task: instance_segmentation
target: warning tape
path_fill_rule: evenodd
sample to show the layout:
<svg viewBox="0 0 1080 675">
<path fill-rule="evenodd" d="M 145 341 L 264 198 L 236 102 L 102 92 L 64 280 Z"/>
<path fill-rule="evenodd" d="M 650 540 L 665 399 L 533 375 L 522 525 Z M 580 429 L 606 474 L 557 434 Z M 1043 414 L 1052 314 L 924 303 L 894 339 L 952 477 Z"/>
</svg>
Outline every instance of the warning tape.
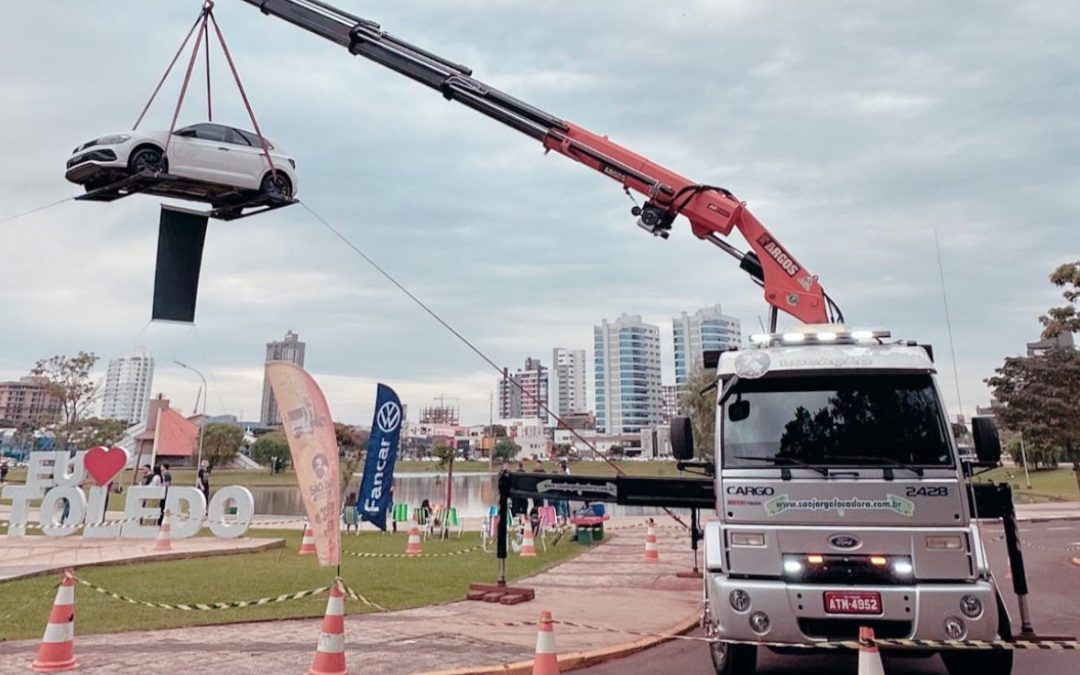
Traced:
<svg viewBox="0 0 1080 675">
<path fill-rule="evenodd" d="M 207 603 L 166 603 L 135 599 L 106 589 L 76 575 L 75 580 L 81 584 L 111 598 L 132 604 L 168 610 L 191 611 L 204 611 L 245 608 L 303 599 L 326 593 L 332 587 L 326 586 L 248 601 L 217 602 Z M 351 599 L 361 602 L 380 611 L 386 611 L 386 608 L 368 599 L 341 580 L 342 587 Z"/>
<path fill-rule="evenodd" d="M 418 557 L 448 557 L 462 555 L 481 550 L 481 545 L 480 545 L 456 551 L 435 553 L 426 553 L 416 554 L 411 556 L 405 553 L 379 553 L 350 551 L 342 550 L 344 554 L 354 557 L 371 558 L 395 558 Z"/>
<path fill-rule="evenodd" d="M 328 592 L 331 586 L 326 586 L 275 596 L 261 598 L 256 600 L 206 603 L 168 603 L 147 601 L 133 598 L 108 590 L 80 577 L 76 576 L 75 580 L 81 584 L 111 598 L 132 604 L 168 610 L 195 611 L 221 610 L 251 607 L 302 599 Z"/>
</svg>

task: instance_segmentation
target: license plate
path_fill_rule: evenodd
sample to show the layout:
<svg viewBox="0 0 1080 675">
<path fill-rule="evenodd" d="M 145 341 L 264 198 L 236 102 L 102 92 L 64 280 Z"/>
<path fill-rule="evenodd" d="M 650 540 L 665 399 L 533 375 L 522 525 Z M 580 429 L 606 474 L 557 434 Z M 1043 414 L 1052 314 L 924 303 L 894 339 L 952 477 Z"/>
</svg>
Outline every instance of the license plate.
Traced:
<svg viewBox="0 0 1080 675">
<path fill-rule="evenodd" d="M 833 614 L 882 614 L 880 593 L 874 592 L 839 592 L 825 591 L 824 596 L 825 612 Z"/>
</svg>

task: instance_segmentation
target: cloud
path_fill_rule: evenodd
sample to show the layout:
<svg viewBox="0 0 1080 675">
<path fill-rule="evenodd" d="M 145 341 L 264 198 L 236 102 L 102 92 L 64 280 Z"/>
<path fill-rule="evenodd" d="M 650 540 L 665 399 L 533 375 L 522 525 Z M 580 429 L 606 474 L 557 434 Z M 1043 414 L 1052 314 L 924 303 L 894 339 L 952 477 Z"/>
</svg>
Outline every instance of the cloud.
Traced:
<svg viewBox="0 0 1080 675">
<path fill-rule="evenodd" d="M 934 239 L 938 232 L 965 411 L 989 398 L 980 380 L 1039 332 L 1036 317 L 1058 298 L 1045 277 L 1060 262 L 1078 257 L 1080 90 L 1072 67 L 1079 8 L 1055 2 L 887 5 L 673 0 L 661 6 L 644 0 L 361 3 L 338 0 L 343 9 L 378 20 L 390 32 L 473 68 L 479 78 L 554 114 L 591 128 L 689 177 L 731 188 L 843 306 L 850 323 L 936 344 L 950 403 L 955 397 Z M 663 325 L 680 312 L 720 302 L 751 333 L 767 313 L 759 291 L 725 255 L 691 236 L 682 222 L 668 242 L 638 231 L 620 187 L 459 104 L 287 24 L 234 1 L 216 8 L 264 130 L 297 157 L 302 199 L 499 363 L 517 368 L 528 354 L 549 360 L 552 346 L 591 347 L 593 324 L 628 310 Z M 158 200 L 136 196 L 110 204 L 69 203 L 0 226 L 0 265 L 7 281 L 1 315 L 0 377 L 23 375 L 39 357 L 88 349 L 110 359 L 144 343 L 158 357 L 158 388 L 189 409 L 197 386 L 173 358 L 213 372 L 209 410 L 257 415 L 265 343 L 295 329 L 308 344 L 308 367 L 324 382 L 335 415 L 366 424 L 376 380 L 406 388 L 414 411 L 438 394 L 460 398 L 465 419 L 483 422 L 497 375 L 300 207 L 210 227 L 195 328 L 148 324 Z M 60 22 L 53 3 L 27 3 L 0 25 L 0 76 L 5 88 L 6 162 L 0 165 L 0 218 L 76 192 L 62 177 L 63 163 L 75 143 L 130 126 L 193 18 L 191 6 L 183 3 L 89 0 L 66 8 Z M 214 56 L 215 120 L 250 126 L 221 58 Z M 167 128 L 179 77 L 174 74 L 144 125 Z M 197 77 L 180 121 L 195 121 L 205 114 L 201 80 Z M 670 375 L 671 343 L 665 342 L 665 372 Z"/>
</svg>

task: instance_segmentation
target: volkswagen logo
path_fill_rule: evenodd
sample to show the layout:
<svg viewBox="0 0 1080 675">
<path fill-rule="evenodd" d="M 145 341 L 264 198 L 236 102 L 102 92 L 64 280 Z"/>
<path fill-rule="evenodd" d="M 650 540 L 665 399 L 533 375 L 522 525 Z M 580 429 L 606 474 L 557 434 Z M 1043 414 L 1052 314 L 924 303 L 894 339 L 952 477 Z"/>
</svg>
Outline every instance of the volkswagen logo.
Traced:
<svg viewBox="0 0 1080 675">
<path fill-rule="evenodd" d="M 845 550 L 851 550 L 859 548 L 861 545 L 861 541 L 854 536 L 842 534 L 838 534 L 830 537 L 828 541 L 833 548 Z"/>
<path fill-rule="evenodd" d="M 376 418 L 379 429 L 385 433 L 391 433 L 398 428 L 401 421 L 401 409 L 395 402 L 387 402 L 382 405 L 378 411 Z"/>
</svg>

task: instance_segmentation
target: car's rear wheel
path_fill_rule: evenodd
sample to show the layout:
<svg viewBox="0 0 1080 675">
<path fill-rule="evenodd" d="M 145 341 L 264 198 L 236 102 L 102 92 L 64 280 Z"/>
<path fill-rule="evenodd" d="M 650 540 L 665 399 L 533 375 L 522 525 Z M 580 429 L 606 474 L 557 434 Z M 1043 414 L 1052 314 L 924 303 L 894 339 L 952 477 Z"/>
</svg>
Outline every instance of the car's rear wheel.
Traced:
<svg viewBox="0 0 1080 675">
<path fill-rule="evenodd" d="M 159 148 L 152 146 L 143 146 L 135 150 L 131 155 L 128 162 L 129 170 L 133 173 L 139 173 L 145 171 L 152 173 L 160 173 L 167 172 L 168 165 L 163 153 Z"/>
<path fill-rule="evenodd" d="M 261 182 L 260 191 L 262 194 L 282 199 L 290 199 L 292 196 L 292 185 L 290 179 L 283 172 L 277 171 L 266 174 Z"/>
</svg>

